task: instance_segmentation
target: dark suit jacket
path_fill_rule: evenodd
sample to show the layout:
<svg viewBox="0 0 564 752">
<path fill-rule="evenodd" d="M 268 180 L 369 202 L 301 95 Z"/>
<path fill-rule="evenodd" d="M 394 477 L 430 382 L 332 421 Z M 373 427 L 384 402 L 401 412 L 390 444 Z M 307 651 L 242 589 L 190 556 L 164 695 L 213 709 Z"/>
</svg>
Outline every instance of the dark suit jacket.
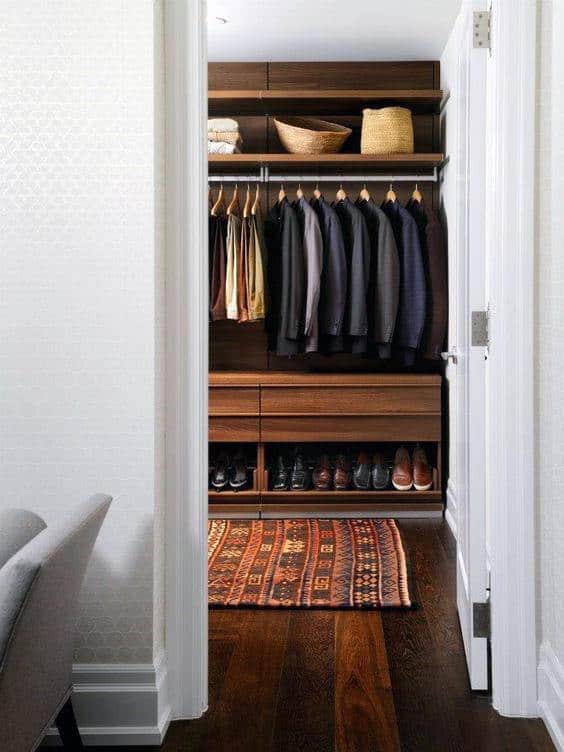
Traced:
<svg viewBox="0 0 564 752">
<path fill-rule="evenodd" d="M 422 347 L 424 357 L 435 360 L 440 359 L 447 331 L 448 313 L 448 295 L 447 262 L 443 238 L 442 228 L 436 214 L 422 202 L 410 200 L 406 207 L 414 218 L 418 228 L 427 284 L 427 308 L 425 329 L 423 334 Z"/>
<path fill-rule="evenodd" d="M 318 215 L 323 241 L 323 262 L 321 282 L 321 290 L 319 306 L 319 327 L 321 335 L 337 336 L 341 334 L 342 330 L 345 311 L 347 288 L 347 267 L 343 235 L 339 219 L 336 212 L 322 196 L 320 199 L 311 199 L 311 205 Z"/>
<path fill-rule="evenodd" d="M 268 324 L 270 345 L 273 350 L 275 344 L 277 355 L 295 355 L 300 351 L 304 334 L 306 289 L 305 263 L 301 233 L 297 215 L 286 198 L 274 206 L 269 212 L 265 226 L 269 255 L 269 265 L 273 272 L 268 276 L 271 283 L 270 293 L 271 307 Z"/>
<path fill-rule="evenodd" d="M 345 320 L 343 332 L 353 338 L 351 345 L 353 353 L 367 352 L 368 319 L 367 312 L 367 297 L 370 269 L 370 243 L 368 231 L 363 215 L 351 200 L 347 198 L 332 204 L 340 220 L 343 233 L 348 273 L 348 285 L 347 300 L 345 310 Z"/>
<path fill-rule="evenodd" d="M 369 232 L 371 247 L 370 276 L 368 298 L 368 313 L 369 337 L 378 347 L 379 356 L 388 359 L 391 355 L 391 344 L 395 327 L 399 300 L 400 269 L 398 252 L 391 224 L 386 215 L 373 201 L 359 199 L 356 204 L 365 218 Z"/>
<path fill-rule="evenodd" d="M 210 215 L 209 220 L 210 279 L 210 320 L 217 320 L 226 319 L 226 300 L 225 296 L 226 274 L 226 234 L 227 222 L 224 217 Z"/>
<path fill-rule="evenodd" d="M 398 314 L 394 337 L 394 345 L 407 352 L 402 353 L 407 364 L 413 362 L 416 350 L 420 346 L 425 324 L 426 310 L 426 281 L 417 225 L 409 212 L 398 201 L 392 202 L 384 202 L 382 208 L 390 220 L 394 233 L 400 261 L 400 290 Z"/>
</svg>

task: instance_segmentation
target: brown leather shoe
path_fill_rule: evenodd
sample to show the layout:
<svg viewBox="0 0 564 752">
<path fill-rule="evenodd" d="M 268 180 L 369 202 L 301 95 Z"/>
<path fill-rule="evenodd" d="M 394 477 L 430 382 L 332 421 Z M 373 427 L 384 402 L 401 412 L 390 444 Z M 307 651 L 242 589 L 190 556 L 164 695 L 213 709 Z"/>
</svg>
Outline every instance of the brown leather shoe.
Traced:
<svg viewBox="0 0 564 752">
<path fill-rule="evenodd" d="M 350 463 L 344 455 L 341 454 L 336 457 L 334 477 L 334 486 L 335 490 L 348 490 L 351 483 L 351 468 Z"/>
<path fill-rule="evenodd" d="M 413 483 L 413 477 L 412 464 L 408 450 L 402 446 L 396 452 L 394 461 L 394 465 L 392 473 L 392 482 L 393 486 L 396 490 L 403 491 L 411 490 Z"/>
<path fill-rule="evenodd" d="M 431 490 L 433 483 L 432 469 L 429 464 L 427 458 L 424 448 L 418 445 L 414 450 L 412 459 L 413 469 L 413 476 L 414 486 L 416 490 L 421 491 Z"/>
<path fill-rule="evenodd" d="M 330 490 L 332 478 L 331 476 L 330 461 L 328 455 L 324 454 L 321 455 L 316 464 L 313 474 L 313 485 L 315 490 L 324 491 Z"/>
</svg>

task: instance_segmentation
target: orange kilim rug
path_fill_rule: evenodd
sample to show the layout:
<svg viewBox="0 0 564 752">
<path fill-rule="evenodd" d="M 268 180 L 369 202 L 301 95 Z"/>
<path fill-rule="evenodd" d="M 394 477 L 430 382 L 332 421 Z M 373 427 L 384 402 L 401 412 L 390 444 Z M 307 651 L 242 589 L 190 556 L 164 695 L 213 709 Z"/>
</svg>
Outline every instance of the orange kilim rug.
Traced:
<svg viewBox="0 0 564 752">
<path fill-rule="evenodd" d="M 395 521 L 390 519 L 332 519 L 240 520 L 215 519 L 208 522 L 208 558 L 209 606 L 225 608 L 318 608 L 357 609 L 409 608 L 413 606 L 405 548 Z"/>
</svg>

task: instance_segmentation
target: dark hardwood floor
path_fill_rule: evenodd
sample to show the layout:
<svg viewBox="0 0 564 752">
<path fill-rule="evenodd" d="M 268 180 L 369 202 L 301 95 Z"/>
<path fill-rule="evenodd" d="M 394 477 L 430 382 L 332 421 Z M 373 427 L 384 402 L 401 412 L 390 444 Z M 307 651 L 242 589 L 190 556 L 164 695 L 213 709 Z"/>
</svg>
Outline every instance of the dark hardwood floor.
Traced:
<svg viewBox="0 0 564 752">
<path fill-rule="evenodd" d="M 469 692 L 455 603 L 455 544 L 445 523 L 437 520 L 400 522 L 415 574 L 416 596 L 421 607 L 413 611 L 360 612 L 350 611 L 210 611 L 210 710 L 203 719 L 171 724 L 162 752 L 437 752 L 545 752 L 555 750 L 541 721 L 502 718 L 492 710 L 487 696 Z"/>
</svg>

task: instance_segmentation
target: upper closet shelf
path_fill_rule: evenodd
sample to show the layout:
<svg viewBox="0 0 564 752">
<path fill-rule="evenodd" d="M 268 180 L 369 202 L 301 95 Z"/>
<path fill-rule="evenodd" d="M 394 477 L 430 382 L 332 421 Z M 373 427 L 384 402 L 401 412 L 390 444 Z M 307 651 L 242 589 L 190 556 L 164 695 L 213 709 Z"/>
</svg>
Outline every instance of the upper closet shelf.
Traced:
<svg viewBox="0 0 564 752">
<path fill-rule="evenodd" d="M 443 94 L 441 90 L 432 89 L 320 90 L 297 89 L 289 90 L 239 90 L 210 90 L 208 94 L 208 107 L 210 116 L 272 115 L 283 114 L 332 115 L 360 115 L 364 107 L 383 107 L 389 105 L 404 105 L 417 114 L 430 113 L 438 113 Z"/>
<path fill-rule="evenodd" d="M 247 153 L 229 155 L 215 154 L 208 155 L 210 169 L 236 169 L 258 167 L 263 165 L 278 169 L 289 169 L 294 171 L 298 169 L 331 169 L 335 170 L 350 169 L 381 170 L 431 170 L 440 164 L 444 155 L 440 153 L 424 153 L 372 155 L 344 152 L 333 154 Z"/>
</svg>

